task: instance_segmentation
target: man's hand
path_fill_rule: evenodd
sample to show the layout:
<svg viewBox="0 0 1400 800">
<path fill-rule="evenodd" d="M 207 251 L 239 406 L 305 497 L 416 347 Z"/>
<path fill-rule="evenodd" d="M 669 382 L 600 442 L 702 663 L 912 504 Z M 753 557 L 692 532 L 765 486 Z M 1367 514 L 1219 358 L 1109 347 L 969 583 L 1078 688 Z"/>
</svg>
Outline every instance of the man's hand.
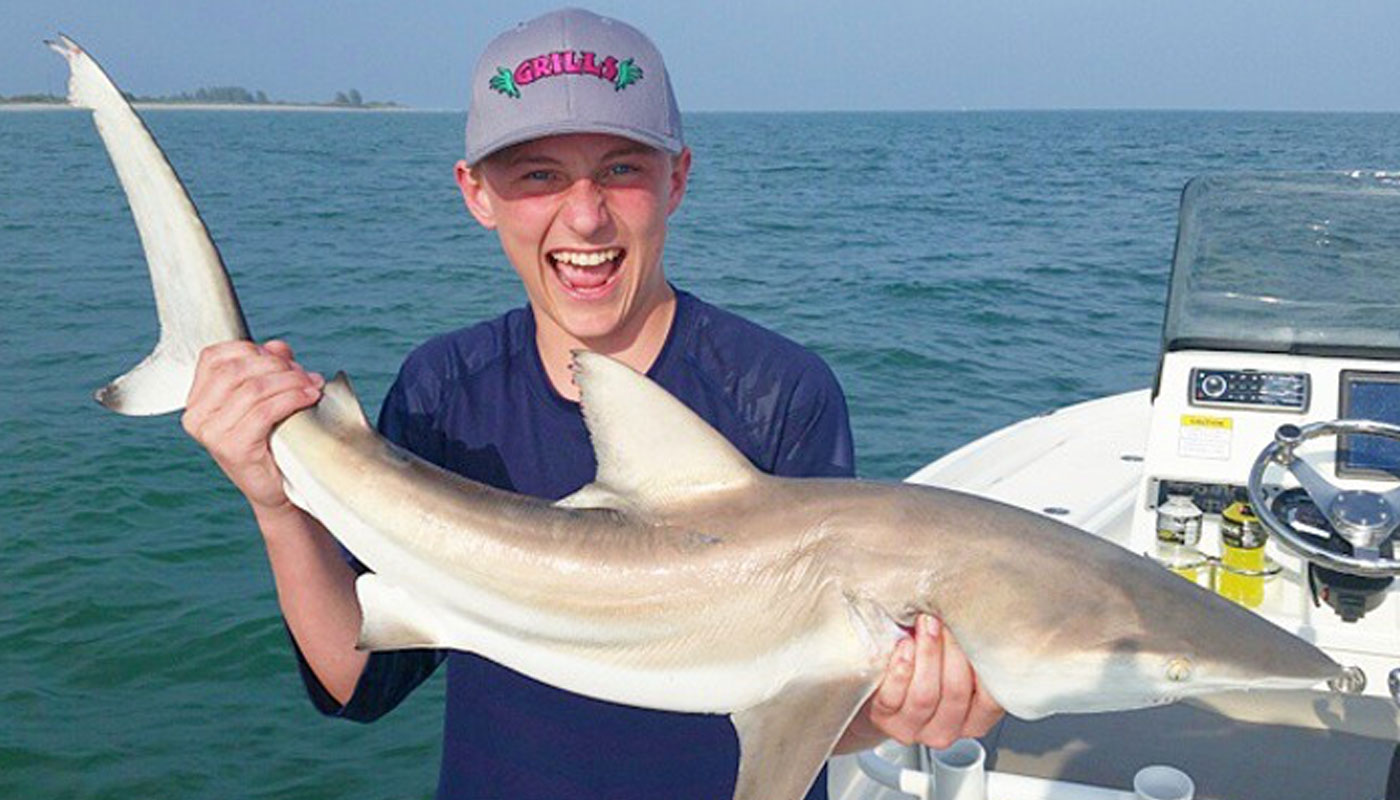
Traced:
<svg viewBox="0 0 1400 800">
<path fill-rule="evenodd" d="M 281 512 L 291 508 L 283 487 L 282 477 L 272 458 L 268 442 L 273 427 L 292 414 L 318 401 L 324 381 L 318 374 L 308 373 L 295 360 L 288 344 L 273 340 L 261 345 L 246 341 L 232 341 L 209 346 L 201 354 L 182 422 L 185 430 L 205 448 L 258 513 Z"/>
<path fill-rule="evenodd" d="M 216 344 L 202 350 L 182 423 L 186 431 L 204 447 L 251 504 L 264 540 L 284 618 L 308 664 L 332 697 L 342 704 L 350 700 L 369 656 L 355 647 L 363 619 L 354 588 L 356 577 L 335 540 L 318 521 L 289 502 L 281 474 L 272 457 L 268 441 L 275 426 L 296 412 L 318 402 L 325 380 L 297 364 L 287 343 L 273 340 L 261 345 L 246 340 Z"/>
<path fill-rule="evenodd" d="M 1001 718 L 1005 712 L 979 685 L 970 663 L 950 632 L 934 617 L 922 615 L 917 619 L 914 635 L 899 642 L 892 655 L 882 682 L 850 727 L 837 749 L 847 752 L 876 744 L 883 738 L 893 738 L 904 744 L 920 743 L 935 748 L 946 748 L 959 738 L 985 735 Z"/>
</svg>

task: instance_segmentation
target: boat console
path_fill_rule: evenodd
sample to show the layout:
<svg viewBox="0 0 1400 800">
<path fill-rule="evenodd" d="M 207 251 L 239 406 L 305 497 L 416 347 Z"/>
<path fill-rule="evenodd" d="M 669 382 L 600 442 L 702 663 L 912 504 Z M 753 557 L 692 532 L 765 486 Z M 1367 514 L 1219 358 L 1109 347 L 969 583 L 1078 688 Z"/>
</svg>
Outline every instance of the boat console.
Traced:
<svg viewBox="0 0 1400 800">
<path fill-rule="evenodd" d="M 1392 540 L 1400 521 L 1400 252 L 1400 174 L 1370 173 L 1238 175 L 1195 179 L 1184 192 L 1159 368 L 1153 392 L 1143 471 L 1126 546 L 1155 558 L 1178 574 L 1250 608 L 1354 667 L 1343 690 L 1391 697 L 1391 672 L 1400 666 L 1400 562 Z"/>
</svg>

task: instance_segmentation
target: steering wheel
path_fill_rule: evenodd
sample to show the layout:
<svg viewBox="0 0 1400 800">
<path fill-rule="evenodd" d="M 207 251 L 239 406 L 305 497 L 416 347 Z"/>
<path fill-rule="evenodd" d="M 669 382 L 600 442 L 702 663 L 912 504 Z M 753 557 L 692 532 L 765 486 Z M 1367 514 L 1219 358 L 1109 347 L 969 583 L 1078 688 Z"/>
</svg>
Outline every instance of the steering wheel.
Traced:
<svg viewBox="0 0 1400 800">
<path fill-rule="evenodd" d="M 1338 420 L 1301 426 L 1286 424 L 1279 427 L 1272 442 L 1261 451 L 1250 472 L 1247 490 L 1252 509 L 1262 525 L 1287 548 L 1308 561 L 1338 572 L 1368 577 L 1390 577 L 1400 575 L 1400 561 L 1395 558 L 1388 540 L 1400 525 L 1400 486 L 1385 493 L 1338 488 L 1295 449 L 1304 442 L 1319 437 L 1352 434 L 1374 435 L 1400 441 L 1400 426 L 1365 420 Z M 1318 510 L 1345 543 L 1332 548 L 1324 546 L 1326 540 L 1301 532 L 1278 515 L 1263 491 L 1262 478 L 1269 465 L 1280 465 L 1294 476 Z"/>
</svg>

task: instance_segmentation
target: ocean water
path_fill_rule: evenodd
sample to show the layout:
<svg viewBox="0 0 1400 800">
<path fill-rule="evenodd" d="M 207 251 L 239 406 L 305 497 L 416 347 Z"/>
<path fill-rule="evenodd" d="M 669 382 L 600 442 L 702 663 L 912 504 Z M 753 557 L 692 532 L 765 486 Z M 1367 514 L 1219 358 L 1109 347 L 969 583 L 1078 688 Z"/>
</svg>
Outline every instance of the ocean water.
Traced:
<svg viewBox="0 0 1400 800">
<path fill-rule="evenodd" d="M 365 798 L 430 796 L 436 779 L 442 686 L 432 681 L 391 716 L 369 727 L 323 719 L 306 703 L 279 617 L 259 539 L 241 499 L 173 418 L 128 419 L 106 413 L 90 392 L 143 357 L 156 329 L 140 247 L 106 155 L 85 113 L 0 113 L 0 448 L 0 797 L 130 798 L 135 797 Z M 1400 115 L 1050 112 L 1045 113 L 699 114 L 686 118 L 696 162 L 690 192 L 673 222 L 666 267 L 673 282 L 808 344 L 830 362 L 848 392 L 862 476 L 896 479 L 982 433 L 1056 406 L 1147 385 L 1153 375 L 1180 189 L 1191 175 L 1224 169 L 1400 168 Z M 451 178 L 464 119 L 448 112 L 379 114 L 153 111 L 145 116 L 189 188 L 225 256 L 255 335 L 286 337 L 312 369 L 349 371 L 372 413 L 405 352 L 424 338 L 518 305 L 524 297 L 492 237 L 467 216 Z"/>
</svg>

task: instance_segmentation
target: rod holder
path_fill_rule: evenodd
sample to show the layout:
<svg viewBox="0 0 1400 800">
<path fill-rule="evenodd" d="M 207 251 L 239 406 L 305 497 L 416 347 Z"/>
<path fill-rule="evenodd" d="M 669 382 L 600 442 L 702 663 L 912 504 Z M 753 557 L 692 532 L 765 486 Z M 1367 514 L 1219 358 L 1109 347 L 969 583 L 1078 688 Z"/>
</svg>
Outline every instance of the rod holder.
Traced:
<svg viewBox="0 0 1400 800">
<path fill-rule="evenodd" d="M 933 800 L 987 800 L 985 765 L 986 751 L 976 739 L 964 738 L 955 742 L 948 748 L 931 751 L 933 782 Z"/>
<path fill-rule="evenodd" d="M 1161 765 L 1152 765 L 1139 770 L 1134 777 L 1133 785 L 1135 797 L 1139 800 L 1193 800 L 1195 790 L 1194 781 L 1184 772 L 1171 766 Z"/>
</svg>

